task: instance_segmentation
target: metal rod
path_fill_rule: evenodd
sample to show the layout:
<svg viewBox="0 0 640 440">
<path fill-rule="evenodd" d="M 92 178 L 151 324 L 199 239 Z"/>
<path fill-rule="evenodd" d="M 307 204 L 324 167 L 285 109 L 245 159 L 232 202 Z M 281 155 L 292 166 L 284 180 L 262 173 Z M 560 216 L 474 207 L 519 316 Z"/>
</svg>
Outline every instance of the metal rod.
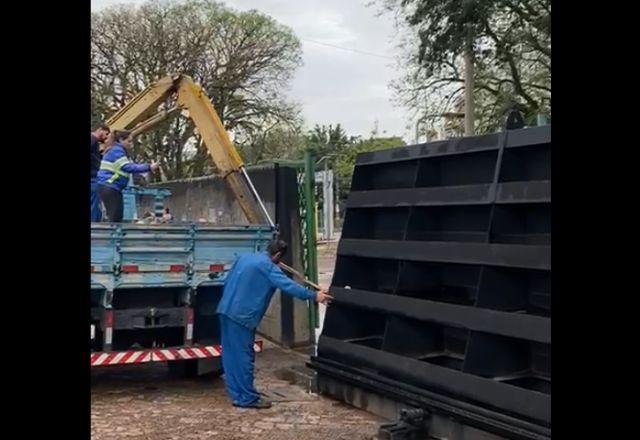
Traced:
<svg viewBox="0 0 640 440">
<path fill-rule="evenodd" d="M 322 290 L 322 288 L 317 284 L 307 279 L 299 272 L 298 271 L 282 262 L 280 262 L 279 265 L 281 268 L 293 275 L 298 277 L 301 281 L 317 290 Z"/>
<path fill-rule="evenodd" d="M 258 202 L 269 224 L 273 228 L 275 228 L 275 225 L 268 213 L 264 204 L 253 184 L 244 166 L 241 166 L 240 168 L 249 185 L 250 188 L 254 196 Z"/>
</svg>

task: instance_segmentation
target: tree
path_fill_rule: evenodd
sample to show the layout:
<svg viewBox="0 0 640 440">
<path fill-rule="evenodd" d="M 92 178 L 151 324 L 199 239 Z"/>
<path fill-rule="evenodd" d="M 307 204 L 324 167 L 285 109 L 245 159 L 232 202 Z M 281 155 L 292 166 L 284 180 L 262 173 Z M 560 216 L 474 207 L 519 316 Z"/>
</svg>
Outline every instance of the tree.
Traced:
<svg viewBox="0 0 640 440">
<path fill-rule="evenodd" d="M 274 158 L 291 160 L 299 158 L 305 147 L 305 138 L 301 131 L 300 125 L 288 125 L 276 124 L 265 129 L 258 135 L 254 137 L 252 143 L 245 145 L 240 148 L 240 152 L 249 164 L 254 164 Z"/>
<path fill-rule="evenodd" d="M 551 8 L 550 0 L 429 0 L 379 0 L 385 10 L 395 12 L 400 19 L 399 24 L 407 26 L 412 32 L 412 44 L 404 44 L 409 49 L 402 60 L 406 70 L 405 75 L 392 84 L 398 102 L 424 118 L 434 121 L 443 113 L 465 111 L 459 106 L 464 87 L 462 56 L 470 49 L 474 58 L 475 72 L 476 132 L 494 131 L 500 127 L 506 110 L 515 105 L 521 109 L 530 124 L 538 113 L 550 113 L 550 60 L 551 48 L 550 25 Z"/>
<path fill-rule="evenodd" d="M 331 124 L 327 126 L 323 125 L 316 125 L 313 129 L 308 132 L 306 139 L 307 148 L 319 159 L 327 155 L 336 155 L 341 153 L 356 140 L 356 137 L 347 135 L 342 126 L 338 123 L 335 127 Z"/>
<path fill-rule="evenodd" d="M 226 129 L 232 132 L 234 141 L 243 153 L 251 150 L 251 145 L 262 142 L 262 131 L 268 127 L 296 125 L 299 112 L 297 106 L 285 100 L 283 96 L 295 70 L 301 63 L 301 46 L 291 29 L 256 11 L 239 12 L 210 0 L 163 1 L 151 0 L 140 6 L 116 6 L 92 14 L 91 51 L 92 120 L 105 119 L 145 87 L 162 77 L 174 73 L 187 74 L 202 86 L 210 97 Z M 196 176 L 212 172 L 214 168 L 210 158 L 188 118 L 176 118 L 161 124 L 153 131 L 140 137 L 134 152 L 143 159 L 159 159 L 168 179 Z"/>
<path fill-rule="evenodd" d="M 317 125 L 305 135 L 305 148 L 313 153 L 316 161 L 326 156 L 326 160 L 331 164 L 339 191 L 337 197 L 338 201 L 344 201 L 348 195 L 356 159 L 358 153 L 381 150 L 405 145 L 404 141 L 397 137 L 378 137 L 377 129 L 372 130 L 369 139 L 363 139 L 358 136 L 348 135 L 340 123 L 333 125 Z"/>
</svg>

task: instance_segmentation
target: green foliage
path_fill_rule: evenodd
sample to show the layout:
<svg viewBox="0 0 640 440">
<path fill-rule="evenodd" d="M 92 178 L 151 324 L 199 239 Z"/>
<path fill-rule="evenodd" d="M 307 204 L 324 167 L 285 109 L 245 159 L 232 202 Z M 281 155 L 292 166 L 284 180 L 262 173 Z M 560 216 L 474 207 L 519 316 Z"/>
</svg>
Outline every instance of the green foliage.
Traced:
<svg viewBox="0 0 640 440">
<path fill-rule="evenodd" d="M 318 159 L 328 155 L 338 155 L 343 153 L 347 147 L 354 143 L 357 139 L 356 137 L 347 135 L 340 123 L 334 126 L 332 125 L 324 126 L 316 125 L 313 129 L 309 131 L 306 137 L 306 146 Z"/>
<path fill-rule="evenodd" d="M 476 123 L 475 132 L 482 133 L 498 130 L 503 125 L 505 112 L 515 105 L 522 111 L 528 123 L 533 124 L 538 113 L 550 115 L 551 83 L 550 57 L 551 53 L 551 0 L 377 0 L 386 10 L 400 17 L 399 27 L 407 26 L 409 37 L 403 43 L 407 50 L 402 61 L 405 68 L 405 74 L 392 84 L 398 103 L 414 111 L 416 115 L 434 124 L 444 113 L 463 112 L 464 75 L 462 57 L 466 52 L 473 56 L 475 68 L 475 83 L 474 94 Z M 458 135 L 462 124 L 449 122 L 453 133 Z"/>
<path fill-rule="evenodd" d="M 333 125 L 317 125 L 305 135 L 306 148 L 314 154 L 316 162 L 324 158 L 328 163 L 329 168 L 333 169 L 339 193 L 337 195 L 338 201 L 344 201 L 348 195 L 357 154 L 361 153 L 386 149 L 405 145 L 404 141 L 397 137 L 378 137 L 374 131 L 368 139 L 363 139 L 358 136 L 348 135 L 340 123 Z M 320 170 L 324 167 L 325 162 L 319 165 Z"/>
</svg>

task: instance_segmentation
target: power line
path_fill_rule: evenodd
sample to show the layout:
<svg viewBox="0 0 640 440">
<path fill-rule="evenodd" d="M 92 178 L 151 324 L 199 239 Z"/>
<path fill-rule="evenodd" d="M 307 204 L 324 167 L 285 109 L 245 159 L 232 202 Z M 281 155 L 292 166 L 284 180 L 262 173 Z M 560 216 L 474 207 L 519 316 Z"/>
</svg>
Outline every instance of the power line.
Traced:
<svg viewBox="0 0 640 440">
<path fill-rule="evenodd" d="M 370 56 L 393 60 L 394 58 L 390 56 L 382 55 L 369 52 L 363 51 L 356 49 L 343 47 L 331 44 L 303 38 L 300 40 L 316 44 L 343 50 L 357 53 Z"/>
</svg>

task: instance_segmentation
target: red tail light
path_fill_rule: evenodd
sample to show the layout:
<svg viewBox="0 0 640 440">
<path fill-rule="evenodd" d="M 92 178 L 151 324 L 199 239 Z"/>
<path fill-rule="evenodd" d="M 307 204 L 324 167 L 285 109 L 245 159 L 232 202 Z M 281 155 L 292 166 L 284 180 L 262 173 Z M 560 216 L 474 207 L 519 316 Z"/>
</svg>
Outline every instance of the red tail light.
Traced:
<svg viewBox="0 0 640 440">
<path fill-rule="evenodd" d="M 105 328 L 112 328 L 113 326 L 113 311 L 111 310 L 106 310 L 104 313 L 104 324 Z"/>
<path fill-rule="evenodd" d="M 122 272 L 125 273 L 135 273 L 139 272 L 139 267 L 136 265 L 123 265 L 122 268 Z"/>
<path fill-rule="evenodd" d="M 185 265 L 170 265 L 170 272 L 184 272 L 185 270 Z"/>
<path fill-rule="evenodd" d="M 222 272 L 224 269 L 224 265 L 222 264 L 213 264 L 215 265 L 210 265 L 209 270 L 212 272 Z"/>
</svg>

